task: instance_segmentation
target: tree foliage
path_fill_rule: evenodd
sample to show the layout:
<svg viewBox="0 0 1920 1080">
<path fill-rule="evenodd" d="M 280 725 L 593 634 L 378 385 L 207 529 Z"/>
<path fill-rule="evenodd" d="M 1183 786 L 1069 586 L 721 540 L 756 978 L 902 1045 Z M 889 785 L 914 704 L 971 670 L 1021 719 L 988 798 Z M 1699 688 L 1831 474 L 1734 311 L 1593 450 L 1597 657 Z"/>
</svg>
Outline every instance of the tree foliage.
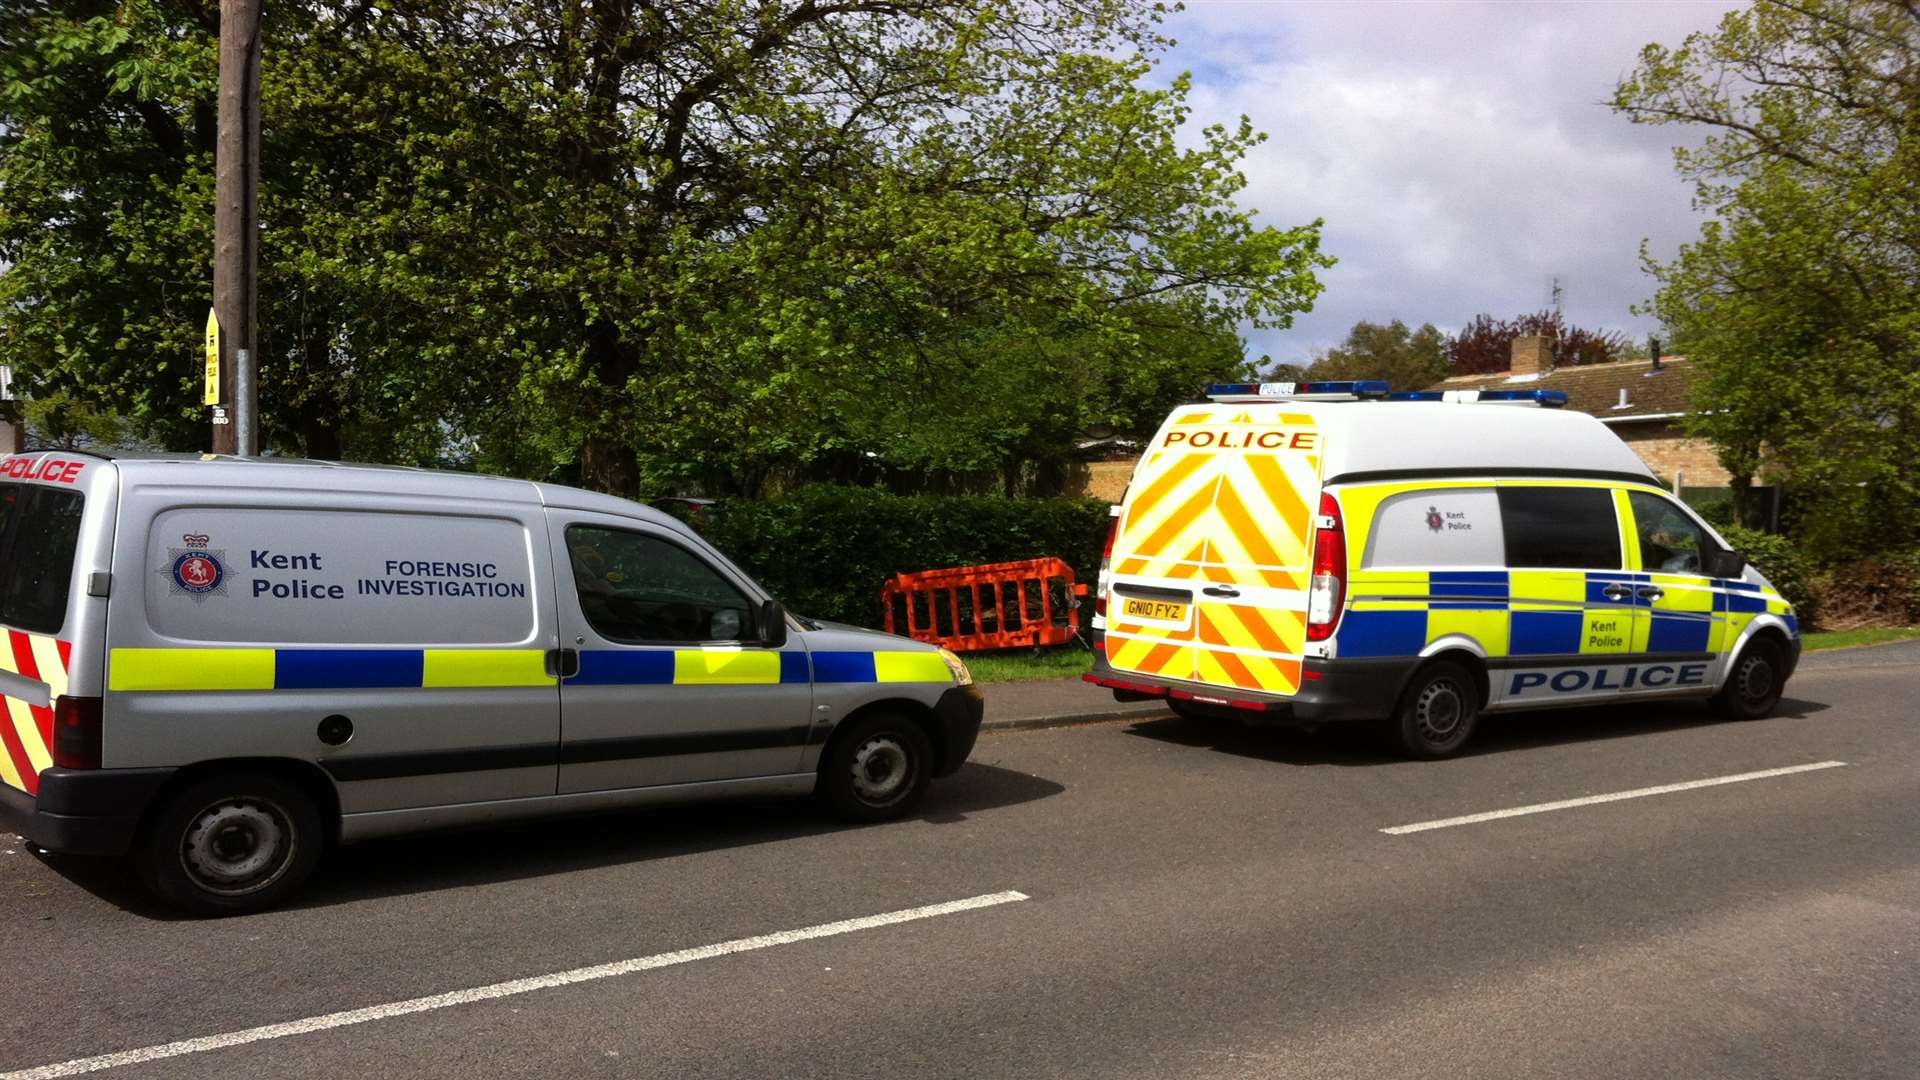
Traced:
<svg viewBox="0 0 1920 1080">
<path fill-rule="evenodd" d="M 1318 226 L 1260 227 L 1233 200 L 1246 184 L 1238 163 L 1262 137 L 1244 118 L 1185 137 L 1187 79 L 1147 89 L 1162 8 L 1115 0 L 592 0 L 417 0 L 403 4 L 275 0 L 265 21 L 260 339 L 265 435 L 278 450 L 429 463 L 459 462 L 630 492 L 687 486 L 754 492 L 775 481 L 868 468 L 901 476 L 1012 476 L 1063 456 L 1089 424 L 1145 429 L 1196 384 L 1241 370 L 1237 325 L 1284 326 L 1318 294 Z M 209 283 L 216 0 L 22 0 L 0 15 L 0 257 L 0 343 L 29 387 L 82 395 L 131 416 L 151 438 L 184 449 L 204 442 L 194 353 Z"/>
<path fill-rule="evenodd" d="M 1447 337 L 1432 324 L 1423 324 L 1416 331 L 1397 319 L 1385 324 L 1363 321 L 1356 323 L 1342 343 L 1319 354 L 1300 374 L 1300 378 L 1333 380 L 1384 379 L 1397 389 L 1421 389 L 1445 378 Z"/>
<path fill-rule="evenodd" d="M 1698 146 L 1675 151 L 1676 166 L 1712 218 L 1670 264 L 1645 259 L 1659 286 L 1652 307 L 1688 354 L 1707 366 L 1691 428 L 1714 441 L 1740 487 L 1762 470 L 1794 485 L 1807 549 L 1822 561 L 1915 541 L 1920 531 L 1920 279 L 1920 30 L 1920 15 L 1911 5 L 1873 0 L 1764 2 L 1726 16 L 1714 31 L 1692 35 L 1676 48 L 1650 44 L 1615 93 L 1614 106 L 1638 123 L 1698 125 L 1708 133 Z"/>
<path fill-rule="evenodd" d="M 1451 375 L 1490 374 L 1506 371 L 1510 368 L 1512 341 L 1521 336 L 1546 336 L 1549 340 L 1554 367 L 1611 362 L 1625 357 L 1632 347 L 1623 334 L 1606 331 L 1592 331 L 1568 325 L 1559 312 L 1548 310 L 1504 321 L 1485 314 L 1474 316 L 1447 344 L 1446 364 Z"/>
</svg>

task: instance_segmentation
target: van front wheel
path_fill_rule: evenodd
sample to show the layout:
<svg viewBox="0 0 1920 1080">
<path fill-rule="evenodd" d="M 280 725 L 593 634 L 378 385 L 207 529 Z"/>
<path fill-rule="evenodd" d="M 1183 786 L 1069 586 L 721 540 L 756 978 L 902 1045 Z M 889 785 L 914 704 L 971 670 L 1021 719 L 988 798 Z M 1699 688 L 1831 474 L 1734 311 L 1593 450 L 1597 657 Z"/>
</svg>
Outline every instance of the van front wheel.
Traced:
<svg viewBox="0 0 1920 1080">
<path fill-rule="evenodd" d="M 1468 742 L 1476 725 L 1480 704 L 1476 681 L 1466 669 L 1457 663 L 1441 661 L 1428 665 L 1417 672 L 1404 693 L 1392 719 L 1391 731 L 1400 749 L 1409 756 L 1426 759 L 1450 757 Z"/>
<path fill-rule="evenodd" d="M 907 814 L 921 801 L 930 778 L 933 759 L 931 744 L 922 728 L 905 717 L 891 713 L 878 713 L 861 718 L 842 731 L 837 731 L 822 756 L 816 795 L 839 816 L 850 821 L 867 822 L 887 820 Z"/>
<path fill-rule="evenodd" d="M 1711 700 L 1713 707 L 1722 715 L 1730 719 L 1743 720 L 1760 719 L 1772 713 L 1780 700 L 1784 689 L 1785 656 L 1782 649 L 1768 637 L 1756 637 L 1750 641 L 1736 658 L 1723 687 Z"/>
<path fill-rule="evenodd" d="M 302 885 L 318 861 L 323 834 L 322 821 L 310 798 L 295 785 L 266 773 L 236 772 L 207 776 L 167 796 L 151 817 L 136 856 L 150 889 L 167 905 L 201 916 L 237 915 L 266 910 L 284 901 Z"/>
</svg>

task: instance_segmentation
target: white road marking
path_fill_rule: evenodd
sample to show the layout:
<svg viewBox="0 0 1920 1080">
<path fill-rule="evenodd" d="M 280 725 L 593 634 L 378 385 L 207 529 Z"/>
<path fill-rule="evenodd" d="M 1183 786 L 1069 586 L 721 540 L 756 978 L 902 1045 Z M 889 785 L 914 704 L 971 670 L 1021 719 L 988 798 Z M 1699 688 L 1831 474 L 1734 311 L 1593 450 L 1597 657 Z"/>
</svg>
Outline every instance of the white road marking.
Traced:
<svg viewBox="0 0 1920 1080">
<path fill-rule="evenodd" d="M 1704 779 L 1505 809 L 1379 829 L 1385 834 L 1402 835 L 1521 816 L 1734 783 L 1770 778 L 1843 766 L 1848 763 L 1838 761 L 1821 762 Z"/>
<path fill-rule="evenodd" d="M 957 900 L 604 964 L 291 1021 L 2 1073 L 0 1080 L 47 1080 L 370 1022 L 673 966 L 697 961 L 1027 900 L 1028 896 L 1015 890 Z"/>
</svg>

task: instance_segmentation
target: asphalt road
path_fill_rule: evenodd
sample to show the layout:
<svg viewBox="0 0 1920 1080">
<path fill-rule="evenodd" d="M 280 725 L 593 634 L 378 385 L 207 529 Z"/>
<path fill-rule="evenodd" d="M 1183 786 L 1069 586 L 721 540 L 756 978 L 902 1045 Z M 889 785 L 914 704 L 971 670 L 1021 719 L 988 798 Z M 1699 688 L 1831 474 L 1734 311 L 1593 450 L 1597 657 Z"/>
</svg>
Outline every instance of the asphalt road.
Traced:
<svg viewBox="0 0 1920 1080">
<path fill-rule="evenodd" d="M 1776 719 L 1728 725 L 1693 709 L 1572 711 L 1490 721 L 1477 753 L 1441 764 L 1393 761 L 1354 737 L 1201 727 L 1163 717 L 985 736 L 968 768 L 935 788 L 922 817 L 867 829 L 830 826 L 793 803 L 666 811 L 371 845 L 333 855 L 299 908 L 218 923 L 167 920 L 96 866 L 43 863 L 7 837 L 0 860 L 0 932 L 11 946 L 0 1035 L 0 1073 L 743 939 L 753 950 L 676 957 L 680 962 L 491 998 L 111 1068 L 105 1077 L 1220 1077 L 1915 1077 L 1920 1061 L 1920 645 L 1809 658 Z M 1406 834 L 1381 829 L 1533 804 L 1828 761 L 1845 765 Z M 1028 897 L 799 940 L 762 936 L 1012 890 Z"/>
</svg>

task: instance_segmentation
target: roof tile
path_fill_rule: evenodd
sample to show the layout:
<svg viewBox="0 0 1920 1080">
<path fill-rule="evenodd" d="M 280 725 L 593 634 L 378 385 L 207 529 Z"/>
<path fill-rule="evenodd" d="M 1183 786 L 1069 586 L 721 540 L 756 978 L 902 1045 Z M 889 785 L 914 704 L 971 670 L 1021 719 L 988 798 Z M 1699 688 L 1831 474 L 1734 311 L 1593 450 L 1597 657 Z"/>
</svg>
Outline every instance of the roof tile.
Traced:
<svg viewBox="0 0 1920 1080">
<path fill-rule="evenodd" d="M 1513 377 L 1510 372 L 1451 377 L 1424 389 L 1453 390 L 1542 389 L 1564 391 L 1568 396 L 1568 408 L 1609 420 L 1688 412 L 1691 385 L 1701 371 L 1684 357 L 1669 357 L 1661 359 L 1661 369 L 1655 372 L 1650 361 L 1638 360 L 1588 365 L 1556 367 L 1538 377 Z M 1627 408 L 1618 408 L 1622 389 L 1627 390 Z"/>
</svg>

